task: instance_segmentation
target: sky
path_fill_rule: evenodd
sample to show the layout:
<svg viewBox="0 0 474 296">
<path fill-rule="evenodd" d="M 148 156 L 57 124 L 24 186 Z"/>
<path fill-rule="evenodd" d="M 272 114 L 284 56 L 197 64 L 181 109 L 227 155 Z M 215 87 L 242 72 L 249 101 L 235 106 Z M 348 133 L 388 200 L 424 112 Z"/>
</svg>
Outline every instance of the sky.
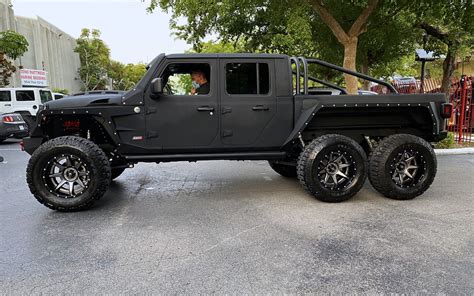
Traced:
<svg viewBox="0 0 474 296">
<path fill-rule="evenodd" d="M 101 37 L 111 50 L 111 58 L 124 63 L 148 62 L 161 53 L 181 53 L 192 47 L 185 42 L 174 37 L 169 27 L 169 22 L 171 15 L 158 9 L 152 14 L 146 13 L 147 1 L 137 0 L 51 0 L 44 1 L 40 0 L 12 0 L 14 12 L 16 16 L 34 17 L 39 16 L 75 38 L 80 35 L 81 29 L 85 27 L 99 29 L 102 33 Z"/>
</svg>

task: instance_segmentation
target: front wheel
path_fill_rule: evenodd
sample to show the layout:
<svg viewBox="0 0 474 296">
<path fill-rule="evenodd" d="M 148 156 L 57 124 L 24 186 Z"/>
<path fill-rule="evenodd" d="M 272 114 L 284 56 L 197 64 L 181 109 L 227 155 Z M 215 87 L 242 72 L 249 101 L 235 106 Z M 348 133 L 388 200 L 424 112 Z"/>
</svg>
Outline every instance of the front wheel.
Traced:
<svg viewBox="0 0 474 296">
<path fill-rule="evenodd" d="M 28 164 L 27 171 L 27 181 L 31 192 L 39 202 L 52 209 L 62 211 L 75 211 L 89 208 L 99 199 L 104 195 L 110 183 L 111 177 L 111 171 L 109 162 L 105 153 L 94 143 L 86 139 L 73 136 L 66 136 L 53 139 L 41 145 L 33 154 Z"/>
<path fill-rule="evenodd" d="M 428 189 L 434 180 L 437 170 L 437 162 L 435 153 L 430 144 L 421 138 L 416 136 L 405 134 L 396 134 L 383 139 L 375 149 L 371 155 L 369 163 L 369 180 L 374 188 L 388 198 L 400 200 L 407 200 L 412 199 L 420 195 Z"/>
<path fill-rule="evenodd" d="M 305 147 L 298 160 L 297 171 L 299 180 L 305 189 L 313 195 L 319 200 L 326 202 L 341 202 L 347 200 L 353 196 L 362 188 L 367 176 L 367 158 L 364 151 L 357 142 L 345 136 L 334 134 L 319 137 L 313 140 L 310 144 Z"/>
</svg>

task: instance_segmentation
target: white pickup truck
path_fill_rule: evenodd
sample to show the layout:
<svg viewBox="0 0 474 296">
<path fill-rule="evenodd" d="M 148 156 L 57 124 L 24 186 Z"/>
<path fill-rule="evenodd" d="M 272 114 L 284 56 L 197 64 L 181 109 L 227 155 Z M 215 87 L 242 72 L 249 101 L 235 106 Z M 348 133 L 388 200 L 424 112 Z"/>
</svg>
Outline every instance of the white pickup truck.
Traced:
<svg viewBox="0 0 474 296">
<path fill-rule="evenodd" d="M 16 113 L 21 114 L 26 123 L 30 126 L 34 122 L 36 114 L 40 106 L 49 101 L 53 100 L 54 98 L 51 90 L 42 88 L 0 88 L 0 114 L 11 113 Z"/>
</svg>

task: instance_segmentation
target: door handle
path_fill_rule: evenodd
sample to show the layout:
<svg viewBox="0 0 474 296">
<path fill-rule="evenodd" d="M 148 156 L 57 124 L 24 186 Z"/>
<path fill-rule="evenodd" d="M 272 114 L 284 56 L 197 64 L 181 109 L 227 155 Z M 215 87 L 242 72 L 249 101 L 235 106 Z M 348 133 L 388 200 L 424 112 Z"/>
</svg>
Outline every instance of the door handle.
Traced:
<svg viewBox="0 0 474 296">
<path fill-rule="evenodd" d="M 259 105 L 252 107 L 252 110 L 255 111 L 268 111 L 269 109 L 269 107 L 261 105 Z"/>
<path fill-rule="evenodd" d="M 197 110 L 197 111 L 210 112 L 214 111 L 214 108 L 213 107 L 205 106 L 200 106 L 202 107 L 198 107 Z"/>
<path fill-rule="evenodd" d="M 11 106 L 11 104 L 5 104 L 4 106 L 6 107 L 7 106 Z"/>
</svg>

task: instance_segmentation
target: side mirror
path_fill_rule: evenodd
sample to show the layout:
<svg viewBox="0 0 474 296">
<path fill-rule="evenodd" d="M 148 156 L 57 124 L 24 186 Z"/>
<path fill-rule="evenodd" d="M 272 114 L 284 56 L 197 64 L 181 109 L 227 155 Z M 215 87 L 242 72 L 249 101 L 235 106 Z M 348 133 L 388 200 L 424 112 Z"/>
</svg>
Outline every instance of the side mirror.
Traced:
<svg viewBox="0 0 474 296">
<path fill-rule="evenodd" d="M 158 94 L 162 94 L 163 92 L 163 83 L 162 78 L 154 78 L 151 83 L 151 90 L 152 94 L 156 95 Z"/>
</svg>

